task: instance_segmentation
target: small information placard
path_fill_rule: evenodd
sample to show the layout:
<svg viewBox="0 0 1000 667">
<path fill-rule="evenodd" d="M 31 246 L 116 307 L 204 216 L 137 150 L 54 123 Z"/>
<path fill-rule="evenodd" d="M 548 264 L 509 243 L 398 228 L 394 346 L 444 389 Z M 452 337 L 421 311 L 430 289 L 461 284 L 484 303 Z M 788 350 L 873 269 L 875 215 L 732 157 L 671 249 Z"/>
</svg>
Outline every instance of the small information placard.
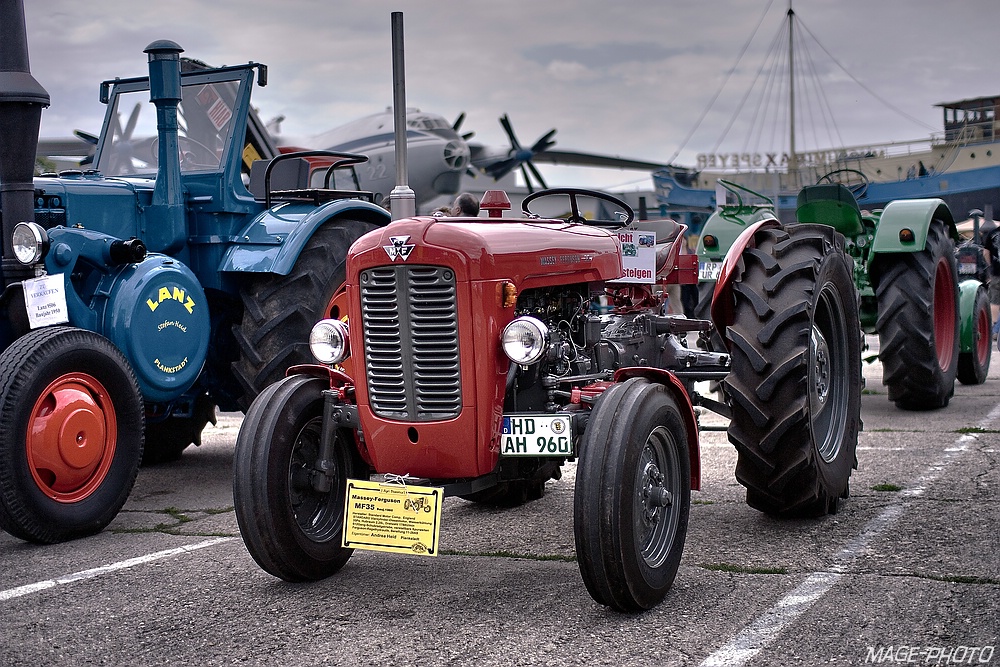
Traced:
<svg viewBox="0 0 1000 667">
<path fill-rule="evenodd" d="M 23 290 L 30 329 L 69 322 L 63 274 L 56 274 L 23 281 Z"/>
<path fill-rule="evenodd" d="M 345 504 L 345 526 L 343 536 L 343 547 L 429 556 L 437 556 L 440 532 L 441 512 L 444 494 L 442 488 L 405 485 L 401 483 L 383 483 L 360 480 L 348 480 Z"/>
<path fill-rule="evenodd" d="M 639 283 L 655 283 L 656 263 L 655 233 L 649 232 L 627 231 L 619 231 L 618 236 L 621 244 L 622 252 L 623 276 L 615 282 Z"/>
</svg>

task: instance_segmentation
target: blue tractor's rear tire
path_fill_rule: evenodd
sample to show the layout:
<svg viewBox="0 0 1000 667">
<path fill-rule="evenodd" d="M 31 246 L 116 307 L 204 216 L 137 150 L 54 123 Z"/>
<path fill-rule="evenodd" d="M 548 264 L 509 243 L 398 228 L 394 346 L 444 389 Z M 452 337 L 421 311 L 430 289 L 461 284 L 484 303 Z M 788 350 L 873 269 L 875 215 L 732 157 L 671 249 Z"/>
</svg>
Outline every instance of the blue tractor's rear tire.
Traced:
<svg viewBox="0 0 1000 667">
<path fill-rule="evenodd" d="M 347 251 L 355 240 L 376 227 L 369 223 L 351 220 L 336 220 L 320 227 L 308 242 L 288 275 L 264 274 L 250 280 L 241 291 L 244 313 L 241 324 L 233 328 L 240 351 L 239 359 L 232 364 L 233 371 L 243 390 L 243 395 L 238 401 L 240 408 L 246 410 L 254 397 L 266 387 L 284 377 L 286 369 L 293 365 L 314 362 L 308 347 L 309 333 L 315 323 L 331 315 L 330 310 L 335 294 L 345 281 Z"/>
</svg>

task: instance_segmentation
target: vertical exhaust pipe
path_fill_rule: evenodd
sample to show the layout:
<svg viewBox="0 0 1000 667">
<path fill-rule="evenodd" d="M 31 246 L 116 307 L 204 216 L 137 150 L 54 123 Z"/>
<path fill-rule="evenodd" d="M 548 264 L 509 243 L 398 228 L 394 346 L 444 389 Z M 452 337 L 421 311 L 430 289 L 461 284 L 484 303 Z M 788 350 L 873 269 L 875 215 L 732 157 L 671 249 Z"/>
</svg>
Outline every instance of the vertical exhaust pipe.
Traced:
<svg viewBox="0 0 1000 667">
<path fill-rule="evenodd" d="M 146 236 L 146 244 L 149 250 L 169 254 L 180 249 L 186 240 L 184 204 L 181 188 L 181 175 L 178 134 L 178 106 L 182 98 L 180 78 L 180 55 L 183 51 L 182 47 L 170 40 L 158 40 L 148 45 L 144 51 L 148 56 L 150 91 L 150 101 L 156 106 L 158 142 L 158 167 L 151 208 L 147 211 L 148 221 Z"/>
<path fill-rule="evenodd" d="M 49 94 L 30 74 L 23 4 L 21 0 L 0 0 L 0 216 L 2 231 L 2 259 L 0 263 L 4 287 L 32 275 L 14 258 L 11 239 L 13 227 L 20 221 L 33 221 L 34 202 L 33 189 L 33 174 L 42 109 L 49 106 L 50 100 Z"/>
<path fill-rule="evenodd" d="M 391 220 L 415 216 L 416 211 L 414 191 L 408 186 L 406 113 L 404 48 L 403 41 L 403 12 L 391 12 L 391 28 L 393 84 L 394 131 L 396 174 L 397 185 L 391 192 L 389 196 Z"/>
</svg>

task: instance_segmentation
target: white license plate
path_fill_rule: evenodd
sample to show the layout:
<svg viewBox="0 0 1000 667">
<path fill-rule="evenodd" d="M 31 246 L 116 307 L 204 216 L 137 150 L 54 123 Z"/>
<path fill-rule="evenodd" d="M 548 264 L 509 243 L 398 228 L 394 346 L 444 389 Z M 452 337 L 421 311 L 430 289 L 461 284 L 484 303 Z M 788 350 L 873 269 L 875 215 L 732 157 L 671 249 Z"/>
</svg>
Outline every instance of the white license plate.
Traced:
<svg viewBox="0 0 1000 667">
<path fill-rule="evenodd" d="M 958 262 L 958 270 L 959 274 L 966 275 L 973 275 L 976 273 L 977 267 L 975 263 Z"/>
<path fill-rule="evenodd" d="M 699 262 L 699 281 L 717 281 L 721 272 L 722 266 L 722 262 L 708 261 Z"/>
<path fill-rule="evenodd" d="M 570 416 L 566 415 L 504 415 L 501 442 L 501 455 L 505 456 L 554 457 L 573 456 Z"/>
</svg>

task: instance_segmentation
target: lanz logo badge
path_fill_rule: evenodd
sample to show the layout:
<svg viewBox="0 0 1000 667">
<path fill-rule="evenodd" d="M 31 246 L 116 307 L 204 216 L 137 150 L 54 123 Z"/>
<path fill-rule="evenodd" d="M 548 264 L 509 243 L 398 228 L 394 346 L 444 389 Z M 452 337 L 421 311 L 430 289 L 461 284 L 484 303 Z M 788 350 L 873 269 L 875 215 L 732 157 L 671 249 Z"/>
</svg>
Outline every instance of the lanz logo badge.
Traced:
<svg viewBox="0 0 1000 667">
<path fill-rule="evenodd" d="M 392 262 L 398 258 L 405 262 L 413 249 L 415 245 L 406 243 L 410 237 L 408 236 L 394 236 L 389 238 L 393 245 L 382 246 Z"/>
</svg>

